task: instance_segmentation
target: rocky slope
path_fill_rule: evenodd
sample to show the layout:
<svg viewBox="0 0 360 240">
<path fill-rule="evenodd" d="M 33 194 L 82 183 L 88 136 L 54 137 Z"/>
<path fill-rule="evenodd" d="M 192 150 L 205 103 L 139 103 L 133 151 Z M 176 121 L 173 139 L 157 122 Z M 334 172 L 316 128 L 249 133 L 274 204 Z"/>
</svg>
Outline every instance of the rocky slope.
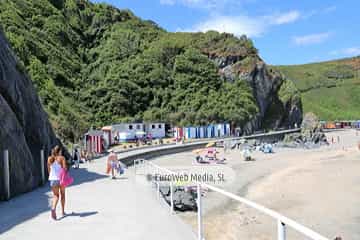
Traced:
<svg viewBox="0 0 360 240">
<path fill-rule="evenodd" d="M 240 55 L 221 56 L 211 55 L 210 58 L 218 65 L 221 76 L 228 81 L 233 82 L 238 78 L 247 82 L 251 86 L 253 95 L 257 103 L 259 111 L 251 120 L 244 125 L 244 133 L 249 134 L 257 130 L 264 128 L 272 129 L 282 127 L 294 127 L 295 125 L 300 126 L 302 119 L 302 104 L 300 95 L 294 84 L 278 71 L 276 69 L 270 68 L 262 61 L 258 55 Z"/>
<path fill-rule="evenodd" d="M 24 72 L 23 67 L 19 64 L 6 39 L 2 31 L 0 31 L 0 155 L 0 176 L 3 177 L 3 153 L 6 148 L 9 152 L 10 166 L 10 175 L 11 195 L 13 196 L 30 190 L 38 186 L 41 181 L 40 149 L 44 149 L 46 154 L 50 152 L 51 147 L 59 143 L 53 132 L 52 128 L 48 120 L 47 114 L 43 110 L 34 87 L 31 81 Z M 4 200 L 5 193 L 4 190 L 3 179 L 1 179 L 0 190 L 0 200 Z"/>
</svg>

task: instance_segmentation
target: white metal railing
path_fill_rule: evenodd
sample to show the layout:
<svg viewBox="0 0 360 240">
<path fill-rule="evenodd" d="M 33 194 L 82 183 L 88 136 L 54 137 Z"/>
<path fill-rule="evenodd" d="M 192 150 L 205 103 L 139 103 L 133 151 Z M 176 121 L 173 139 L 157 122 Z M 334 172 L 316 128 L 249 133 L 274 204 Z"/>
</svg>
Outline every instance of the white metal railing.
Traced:
<svg viewBox="0 0 360 240">
<path fill-rule="evenodd" d="M 197 185 L 197 197 L 198 195 L 197 204 L 197 212 L 198 230 L 197 232 L 198 240 L 204 240 L 203 227 L 202 204 L 201 189 L 204 187 L 228 197 L 234 200 L 244 204 L 261 212 L 266 215 L 271 217 L 277 221 L 278 240 L 286 240 L 286 230 L 287 226 L 293 229 L 307 237 L 313 240 L 329 240 L 329 239 L 310 229 L 302 225 L 291 219 L 286 217 L 275 211 L 267 208 L 263 206 L 249 200 L 208 184 L 196 181 L 191 182 Z M 134 159 L 135 177 L 137 174 L 137 168 L 141 166 L 141 167 L 148 166 L 160 171 L 170 174 L 176 174 L 176 173 L 168 169 L 159 166 L 151 162 L 144 159 Z M 170 180 L 170 211 L 173 212 L 174 211 L 173 198 L 173 185 L 171 177 Z M 156 182 L 158 198 L 160 199 L 160 186 L 159 182 Z"/>
</svg>

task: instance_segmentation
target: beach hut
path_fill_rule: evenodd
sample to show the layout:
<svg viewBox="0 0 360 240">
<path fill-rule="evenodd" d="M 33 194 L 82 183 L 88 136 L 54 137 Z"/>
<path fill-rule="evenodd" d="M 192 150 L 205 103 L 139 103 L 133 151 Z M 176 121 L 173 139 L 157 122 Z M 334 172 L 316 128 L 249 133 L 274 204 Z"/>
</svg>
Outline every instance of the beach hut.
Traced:
<svg viewBox="0 0 360 240">
<path fill-rule="evenodd" d="M 114 144 L 114 141 L 112 135 L 112 127 L 110 126 L 106 126 L 101 129 L 103 132 L 104 141 L 106 146 L 110 146 Z"/>
<path fill-rule="evenodd" d="M 224 125 L 222 124 L 216 124 L 215 127 L 215 137 L 220 137 L 224 136 Z"/>
<path fill-rule="evenodd" d="M 208 138 L 214 138 L 215 136 L 215 126 L 213 125 L 208 125 L 207 128 L 207 134 Z"/>
<path fill-rule="evenodd" d="M 336 124 L 333 122 L 326 122 L 325 127 L 325 129 L 335 129 L 336 128 Z"/>
<path fill-rule="evenodd" d="M 353 123 L 353 127 L 357 129 L 359 129 L 360 127 L 360 120 L 355 121 Z"/>
<path fill-rule="evenodd" d="M 186 138 L 187 140 L 190 136 L 190 128 L 188 127 L 184 127 L 184 131 L 183 129 L 184 133 L 185 140 Z"/>
<path fill-rule="evenodd" d="M 348 121 L 350 120 L 346 121 L 343 121 L 343 128 L 351 128 L 352 122 L 353 121 Z"/>
<path fill-rule="evenodd" d="M 225 134 L 224 136 L 231 136 L 231 127 L 229 123 L 225 123 L 227 124 L 224 124 Z"/>
<path fill-rule="evenodd" d="M 105 150 L 104 147 L 104 142 L 103 131 L 93 130 L 91 130 L 85 134 L 85 142 L 86 150 L 91 153 L 101 153 Z"/>
<path fill-rule="evenodd" d="M 152 138 L 156 139 L 160 138 L 164 138 L 166 135 L 165 123 L 149 123 L 145 124 L 145 129 L 144 129 L 147 134 L 152 136 Z"/>
<path fill-rule="evenodd" d="M 197 128 L 195 127 L 190 127 L 190 138 L 194 139 L 197 138 Z"/>
<path fill-rule="evenodd" d="M 199 138 L 207 138 L 207 131 L 206 130 L 207 128 L 203 126 L 201 127 L 199 127 Z"/>
<path fill-rule="evenodd" d="M 201 127 L 199 126 L 197 127 L 196 128 L 196 138 L 201 138 Z"/>
<path fill-rule="evenodd" d="M 196 128 L 194 127 L 185 127 L 185 138 L 188 139 L 192 139 L 196 138 Z"/>
<path fill-rule="evenodd" d="M 173 127 L 174 137 L 175 139 L 179 139 L 178 140 L 183 138 L 184 136 L 184 129 L 180 127 L 175 127 L 174 129 Z"/>
<path fill-rule="evenodd" d="M 144 131 L 144 124 L 140 123 L 124 123 L 122 124 L 118 124 L 112 125 L 113 137 L 113 139 L 116 135 L 117 137 L 121 142 L 125 142 L 132 141 L 136 139 L 136 132 L 143 131 Z"/>
</svg>

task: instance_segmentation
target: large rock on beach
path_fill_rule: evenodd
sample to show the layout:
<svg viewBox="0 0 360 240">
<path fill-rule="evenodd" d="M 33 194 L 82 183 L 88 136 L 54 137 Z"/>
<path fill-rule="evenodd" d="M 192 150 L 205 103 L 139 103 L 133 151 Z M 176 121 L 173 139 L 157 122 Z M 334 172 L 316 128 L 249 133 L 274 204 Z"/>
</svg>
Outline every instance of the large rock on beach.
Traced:
<svg viewBox="0 0 360 240">
<path fill-rule="evenodd" d="M 174 209 L 180 211 L 195 211 L 197 210 L 197 206 L 196 202 L 197 194 L 195 190 L 184 187 L 174 187 L 173 202 L 174 200 Z M 165 200 L 169 205 L 171 204 L 170 193 L 170 187 L 166 186 L 162 186 L 164 187 L 160 187 L 160 192 L 161 194 Z"/>
<path fill-rule="evenodd" d="M 5 200 L 5 187 L 3 183 L 4 163 L 4 150 L 9 150 L 11 197 L 31 190 L 38 186 L 41 182 L 41 167 L 40 152 L 43 148 L 45 152 L 45 159 L 53 146 L 60 143 L 55 135 L 49 122 L 48 117 L 43 109 L 32 83 L 25 72 L 23 67 L 17 60 L 2 31 L 0 29 L 0 174 L 1 178 L 0 183 L 0 200 Z"/>
<path fill-rule="evenodd" d="M 304 118 L 301 127 L 301 133 L 297 133 L 286 135 L 283 142 L 285 144 L 292 147 L 301 147 L 312 148 L 323 145 L 328 144 L 326 136 L 322 129 L 318 119 L 316 115 L 312 113 L 307 113 Z"/>
</svg>

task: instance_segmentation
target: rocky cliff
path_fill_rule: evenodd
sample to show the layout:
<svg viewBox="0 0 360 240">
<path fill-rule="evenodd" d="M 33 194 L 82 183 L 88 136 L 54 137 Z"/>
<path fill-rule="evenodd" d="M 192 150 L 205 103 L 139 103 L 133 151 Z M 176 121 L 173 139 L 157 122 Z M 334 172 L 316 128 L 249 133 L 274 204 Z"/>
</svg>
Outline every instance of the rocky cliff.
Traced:
<svg viewBox="0 0 360 240">
<path fill-rule="evenodd" d="M 245 81 L 251 86 L 254 98 L 256 99 L 259 111 L 253 118 L 244 125 L 243 131 L 246 135 L 261 129 L 266 128 L 294 127 L 295 125 L 300 126 L 302 119 L 302 105 L 300 96 L 297 93 L 297 88 L 279 72 L 267 66 L 257 54 L 253 54 L 246 52 L 242 54 L 219 55 L 206 53 L 217 65 L 220 73 L 225 80 L 233 82 L 237 79 Z"/>
<path fill-rule="evenodd" d="M 3 153 L 6 149 L 9 151 L 11 196 L 31 190 L 36 187 L 41 183 L 41 174 L 40 151 L 43 148 L 46 154 L 50 152 L 51 147 L 59 143 L 48 120 L 47 114 L 44 111 L 31 81 L 23 71 L 23 67 L 19 64 L 6 39 L 2 31 L 0 31 L 0 155 L 0 176 L 3 177 L 4 168 Z M 0 200 L 4 200 L 5 195 L 4 192 L 3 178 L 0 183 Z"/>
</svg>

